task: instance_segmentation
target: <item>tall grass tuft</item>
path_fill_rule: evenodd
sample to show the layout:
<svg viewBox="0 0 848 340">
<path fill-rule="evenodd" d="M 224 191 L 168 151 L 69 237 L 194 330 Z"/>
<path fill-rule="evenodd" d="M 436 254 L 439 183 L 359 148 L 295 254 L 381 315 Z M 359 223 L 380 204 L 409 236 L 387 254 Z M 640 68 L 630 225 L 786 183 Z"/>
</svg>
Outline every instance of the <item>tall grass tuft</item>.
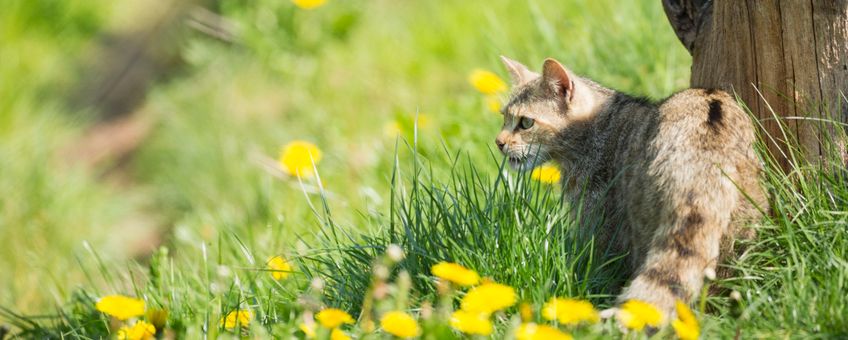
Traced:
<svg viewBox="0 0 848 340">
<path fill-rule="evenodd" d="M 392 183 L 392 206 L 388 220 L 376 233 L 359 237 L 321 239 L 319 245 L 331 251 L 307 258 L 311 275 L 325 278 L 328 282 L 326 298 L 330 304 L 358 311 L 362 295 L 370 281 L 370 266 L 389 244 L 400 244 L 408 256 L 397 266 L 412 273 L 415 287 L 420 299 L 431 299 L 436 292 L 430 276 L 429 267 L 440 261 L 457 262 L 479 271 L 483 276 L 521 288 L 522 298 L 529 301 L 541 301 L 554 295 L 588 297 L 602 300 L 609 297 L 610 288 L 620 285 L 621 278 L 616 276 L 615 262 L 603 263 L 592 257 L 594 244 L 590 238 L 583 237 L 574 227 L 581 215 L 564 204 L 559 186 L 532 180 L 527 175 L 508 172 L 498 157 L 493 156 L 490 164 L 475 164 L 455 153 L 445 181 L 435 180 L 427 161 L 415 155 L 409 179 L 403 180 L 401 167 L 395 167 Z M 491 176 L 477 168 L 491 166 L 499 169 L 496 175 Z M 323 235 L 336 234 L 330 230 Z"/>
</svg>

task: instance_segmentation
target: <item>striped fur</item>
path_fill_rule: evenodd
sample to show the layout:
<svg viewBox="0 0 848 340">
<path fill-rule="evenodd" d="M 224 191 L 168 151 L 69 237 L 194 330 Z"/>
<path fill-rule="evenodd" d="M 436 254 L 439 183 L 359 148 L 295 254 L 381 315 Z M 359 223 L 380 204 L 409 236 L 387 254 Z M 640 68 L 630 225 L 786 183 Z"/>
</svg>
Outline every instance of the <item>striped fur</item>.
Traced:
<svg viewBox="0 0 848 340">
<path fill-rule="evenodd" d="M 625 254 L 632 279 L 618 300 L 638 299 L 654 304 L 670 317 L 674 314 L 674 300 L 692 301 L 701 289 L 705 272 L 715 272 L 717 264 L 733 253 L 731 248 L 734 237 L 753 238 L 753 231 L 745 225 L 757 220 L 768 204 L 758 180 L 761 168 L 752 146 L 755 137 L 751 119 L 726 92 L 709 89 L 690 89 L 679 92 L 660 102 L 630 96 L 601 86 L 589 80 L 576 76 L 553 59 L 546 60 L 542 74 L 533 73 L 517 62 L 503 58 L 514 79 L 513 96 L 503 111 L 505 123 L 497 142 L 504 153 L 516 162 L 510 162 L 516 169 L 526 169 L 549 160 L 557 161 L 564 173 L 563 188 L 572 202 L 583 202 L 589 221 L 604 220 L 604 225 L 593 230 L 599 252 Z M 523 129 L 518 125 L 522 117 L 531 117 L 538 122 L 532 128 Z"/>
</svg>

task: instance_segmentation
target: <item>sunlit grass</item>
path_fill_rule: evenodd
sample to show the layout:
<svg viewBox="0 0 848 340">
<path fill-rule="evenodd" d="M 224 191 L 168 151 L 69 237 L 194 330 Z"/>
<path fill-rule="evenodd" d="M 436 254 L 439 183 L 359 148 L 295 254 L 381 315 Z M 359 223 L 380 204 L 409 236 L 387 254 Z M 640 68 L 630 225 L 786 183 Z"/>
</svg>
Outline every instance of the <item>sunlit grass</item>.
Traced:
<svg viewBox="0 0 848 340">
<path fill-rule="evenodd" d="M 373 267 L 391 243 L 399 245 L 406 255 L 391 274 L 409 273 L 408 310 L 397 310 L 417 316 L 424 301 L 437 301 L 439 292 L 429 268 L 442 260 L 461 263 L 487 279 L 514 287 L 518 301 L 508 312 L 518 322 L 522 301 L 533 321 L 543 325 L 542 306 L 556 296 L 585 299 L 600 308 L 609 306 L 624 278 L 616 274 L 616 259 L 592 258 L 593 242 L 572 226 L 580 214 L 563 205 L 559 186 L 507 171 L 491 145 L 502 118 L 493 111 L 505 94 L 483 95 L 468 82 L 468 74 L 483 68 L 506 80 L 497 56 L 506 55 L 538 68 L 545 57 L 556 57 L 573 71 L 626 91 L 661 99 L 688 84 L 689 58 L 668 26 L 659 2 L 584 1 L 327 2 L 307 12 L 286 1 L 230 1 L 221 1 L 220 14 L 238 25 L 237 43 L 226 43 L 193 31 L 179 50 L 186 64 L 180 74 L 152 89 L 143 110 L 157 121 L 154 132 L 126 167 L 133 185 L 116 187 L 92 171 L 60 166 L 61 148 L 79 135 L 89 123 L 79 112 L 68 112 L 63 97 L 80 61 L 66 56 L 80 55 L 112 9 L 73 2 L 62 13 L 42 12 L 20 0 L 0 15 L 0 39 L 15 49 L 0 49 L 0 139 L 0 238 L 7 245 L 0 250 L 0 270 L 15 278 L 0 283 L 1 322 L 11 324 L 26 337 L 105 337 L 119 328 L 94 308 L 99 297 L 117 294 L 143 298 L 148 309 L 168 311 L 162 324 L 145 314 L 150 323 L 187 339 L 246 331 L 253 336 L 304 334 L 304 329 L 330 333 L 304 321 L 304 311 L 336 306 L 357 318 L 373 281 Z M 848 335 L 847 265 L 848 188 L 839 148 L 827 143 L 843 136 L 826 134 L 826 166 L 800 166 L 796 172 L 783 175 L 769 158 L 765 181 L 772 198 L 773 216 L 757 227 L 760 236 L 732 267 L 740 274 L 712 285 L 741 292 L 741 303 L 733 303 L 725 293 L 707 298 L 707 310 L 696 310 L 704 336 L 731 339 L 739 329 L 743 337 L 838 337 Z M 131 228 L 137 214 L 154 214 L 164 227 L 162 248 L 150 257 L 129 261 L 125 249 L 137 234 Z M 288 176 L 277 161 L 286 143 L 306 139 L 322 152 L 320 161 L 298 157 L 293 173 L 312 168 L 315 176 Z M 589 337 L 619 334 L 611 323 L 577 334 Z M 500 335 L 516 326 L 501 319 L 492 331 Z M 554 182 L 552 172 L 538 171 L 535 177 Z M 18 314 L 50 315 L 36 320 Z"/>
</svg>

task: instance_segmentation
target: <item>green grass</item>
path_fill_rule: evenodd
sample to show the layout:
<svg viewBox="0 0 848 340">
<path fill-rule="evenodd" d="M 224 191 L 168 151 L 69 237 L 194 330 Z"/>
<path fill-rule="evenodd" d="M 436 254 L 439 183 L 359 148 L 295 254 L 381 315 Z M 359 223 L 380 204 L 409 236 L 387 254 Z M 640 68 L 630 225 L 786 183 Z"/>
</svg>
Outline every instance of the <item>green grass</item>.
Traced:
<svg viewBox="0 0 848 340">
<path fill-rule="evenodd" d="M 0 270 L 15 276 L 0 283 L 0 322 L 13 324 L 22 337 L 106 337 L 110 321 L 92 308 L 97 297 L 115 293 L 145 297 L 148 306 L 169 309 L 168 327 L 178 335 L 196 339 L 207 329 L 215 335 L 219 316 L 236 308 L 250 307 L 261 321 L 250 327 L 252 336 L 288 336 L 296 332 L 299 314 L 317 300 L 352 311 L 359 309 L 374 263 L 389 243 L 401 244 L 408 256 L 398 267 L 411 274 L 415 303 L 435 297 L 428 266 L 442 259 L 458 261 L 500 282 L 517 287 L 521 298 L 539 305 L 553 295 L 584 297 L 607 307 L 621 278 L 615 275 L 617 262 L 589 257 L 592 244 L 571 228 L 574 214 L 561 204 L 560 190 L 503 170 L 490 145 L 502 118 L 486 110 L 483 97 L 466 83 L 470 70 L 484 67 L 505 76 L 497 57 L 504 54 L 539 68 L 544 57 L 556 57 L 575 72 L 625 91 L 660 99 L 687 85 L 690 58 L 671 32 L 658 1 L 515 2 L 333 1 L 314 11 L 298 11 L 288 2 L 264 0 L 250 3 L 223 0 L 218 9 L 238 26 L 237 43 L 229 44 L 191 31 L 178 51 L 186 64 L 178 75 L 152 89 L 142 110 L 156 120 L 155 129 L 126 169 L 132 185 L 117 185 L 100 177 L 101 169 L 81 169 L 56 161 L 64 146 L 75 140 L 89 123 L 84 113 L 66 108 L 66 95 L 98 30 L 115 25 L 135 7 L 73 4 L 51 15 L 37 16 L 50 2 L 16 2 L 0 14 L 0 36 L 16 62 L 0 64 L 0 131 L 0 238 L 9 246 L 0 251 Z M 734 265 L 740 274 L 717 285 L 743 293 L 743 315 L 736 319 L 726 295 L 710 297 L 708 314 L 701 317 L 707 338 L 731 338 L 739 326 L 744 338 L 785 337 L 848 337 L 848 260 L 848 194 L 844 166 L 834 165 L 827 171 L 810 165 L 786 176 L 770 165 L 765 178 L 775 214 L 758 228 L 761 236 Z M 275 158 L 282 145 L 297 138 L 316 142 L 326 157 L 317 167 L 323 182 L 280 179 L 260 165 L 262 160 Z M 150 215 L 165 226 L 163 248 L 148 258 L 135 259 L 124 248 L 149 230 L 128 229 L 139 215 Z M 295 261 L 297 270 L 287 281 L 273 281 L 264 268 L 266 258 L 282 254 Z M 396 120 L 403 129 L 400 140 L 384 134 L 384 126 Z M 610 324 L 586 332 L 590 338 L 616 332 Z M 415 113 L 425 114 L 430 122 L 413 133 Z M 316 276 L 326 281 L 322 295 L 308 288 Z M 835 151 L 827 156 L 836 165 L 841 156 Z"/>
<path fill-rule="evenodd" d="M 83 112 L 69 112 L 64 94 L 76 78 L 80 77 L 78 66 L 83 56 L 81 52 L 95 33 L 104 26 L 105 17 L 111 9 L 104 6 L 79 2 L 23 1 L 4 2 L 0 14 L 0 42 L 4 47 L 0 53 L 0 142 L 0 241 L 0 270 L 5 274 L 0 282 L 0 304 L 28 312 L 46 312 L 50 306 L 63 303 L 86 277 L 82 273 L 80 260 L 89 264 L 84 242 L 108 258 L 115 258 L 121 255 L 130 235 L 113 232 L 120 228 L 131 233 L 135 231 L 133 225 L 123 223 L 146 199 L 136 192 L 123 193 L 99 182 L 96 172 L 69 166 L 66 161 L 67 147 L 77 139 L 87 120 Z M 93 278 L 89 284 L 100 284 L 99 279 Z"/>
<path fill-rule="evenodd" d="M 397 190 L 405 193 L 396 206 L 390 223 L 379 236 L 356 242 L 329 240 L 324 247 L 339 249 L 337 253 L 317 257 L 319 277 L 328 277 L 332 288 L 327 298 L 331 304 L 356 310 L 369 279 L 367 268 L 389 243 L 401 244 L 409 256 L 400 266 L 410 273 L 422 300 L 431 300 L 436 297 L 428 267 L 444 259 L 466 264 L 497 281 L 521 288 L 522 299 L 539 303 L 554 295 L 583 297 L 609 307 L 608 285 L 615 285 L 621 278 L 616 276 L 614 264 L 589 258 L 591 243 L 576 237 L 571 221 L 580 216 L 559 207 L 558 195 L 552 194 L 550 189 L 514 176 L 487 178 L 478 174 L 474 166 L 458 166 L 446 182 L 435 182 L 424 176 L 414 179 L 411 188 Z M 792 173 L 784 174 L 768 156 L 764 183 L 772 197 L 773 216 L 756 226 L 759 234 L 757 241 L 746 244 L 747 250 L 742 257 L 728 265 L 737 271 L 735 277 L 716 282 L 724 293 L 707 299 L 709 313 L 703 321 L 706 337 L 731 338 L 739 328 L 744 337 L 840 338 L 848 334 L 846 285 L 848 277 L 846 257 L 848 194 L 848 171 L 841 162 L 841 153 L 833 152 L 823 158 L 831 167 L 801 165 Z M 743 293 L 741 310 L 728 297 L 731 290 Z M 821 132 L 835 142 L 846 135 Z M 794 157 L 800 157 L 796 148 L 786 150 Z M 826 139 L 823 146 L 832 147 Z"/>
</svg>

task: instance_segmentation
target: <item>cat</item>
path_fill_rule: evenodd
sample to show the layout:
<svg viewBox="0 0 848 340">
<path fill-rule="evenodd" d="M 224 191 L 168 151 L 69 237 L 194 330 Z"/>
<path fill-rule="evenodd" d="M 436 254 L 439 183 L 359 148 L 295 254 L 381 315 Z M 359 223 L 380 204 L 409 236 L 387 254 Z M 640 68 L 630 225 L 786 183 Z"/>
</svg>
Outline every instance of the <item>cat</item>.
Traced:
<svg viewBox="0 0 848 340">
<path fill-rule="evenodd" d="M 605 87 L 574 74 L 554 59 L 545 59 L 541 75 L 518 62 L 502 56 L 503 62 L 512 77 L 513 89 L 509 102 L 503 108 L 504 124 L 494 143 L 515 170 L 529 170 L 548 161 L 556 162 L 564 175 L 562 182 L 565 197 L 574 205 L 582 205 L 583 221 L 602 221 L 594 231 L 595 249 L 626 255 L 625 266 L 631 279 L 618 298 L 619 304 L 632 299 L 653 304 L 665 317 L 667 323 L 675 314 L 675 303 L 679 300 L 689 303 L 699 296 L 705 276 L 715 275 L 716 265 L 732 254 L 733 238 L 752 239 L 756 233 L 747 225 L 760 219 L 769 205 L 759 179 L 762 168 L 753 148 L 755 136 L 751 119 L 725 91 L 710 89 L 686 89 L 658 102 L 631 96 Z"/>
</svg>

